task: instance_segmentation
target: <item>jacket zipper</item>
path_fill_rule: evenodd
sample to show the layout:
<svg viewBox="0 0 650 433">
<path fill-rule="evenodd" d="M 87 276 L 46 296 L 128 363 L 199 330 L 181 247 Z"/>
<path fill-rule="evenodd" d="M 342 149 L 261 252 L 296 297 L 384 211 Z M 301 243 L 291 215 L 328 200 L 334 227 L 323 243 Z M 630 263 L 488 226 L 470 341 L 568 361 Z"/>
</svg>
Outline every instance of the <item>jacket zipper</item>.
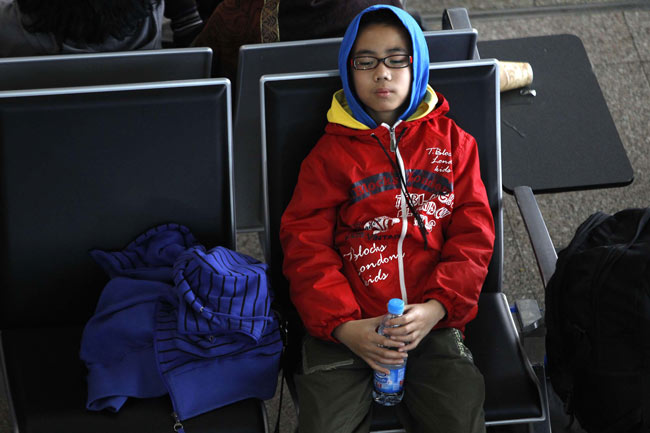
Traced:
<svg viewBox="0 0 650 433">
<path fill-rule="evenodd" d="M 395 126 L 391 127 L 389 127 L 390 137 L 390 148 L 391 152 L 396 152 L 397 147 L 397 143 L 395 133 Z"/>
<path fill-rule="evenodd" d="M 173 427 L 173 430 L 177 433 L 184 433 L 184 428 L 176 412 L 174 412 L 176 411 L 172 412 L 172 416 L 174 419 L 175 423 Z"/>
<path fill-rule="evenodd" d="M 402 215 L 401 222 L 402 224 L 400 236 L 397 246 L 398 264 L 398 272 L 400 288 L 402 299 L 405 304 L 408 304 L 407 292 L 406 289 L 404 272 L 403 249 L 403 244 L 408 228 L 408 213 L 407 198 L 402 190 L 399 191 L 402 195 L 401 206 Z M 395 128 L 401 121 L 396 122 L 392 127 L 384 124 L 389 130 L 390 136 L 390 150 L 395 153 L 397 162 L 403 178 L 406 179 L 404 164 L 398 149 L 395 133 Z"/>
</svg>

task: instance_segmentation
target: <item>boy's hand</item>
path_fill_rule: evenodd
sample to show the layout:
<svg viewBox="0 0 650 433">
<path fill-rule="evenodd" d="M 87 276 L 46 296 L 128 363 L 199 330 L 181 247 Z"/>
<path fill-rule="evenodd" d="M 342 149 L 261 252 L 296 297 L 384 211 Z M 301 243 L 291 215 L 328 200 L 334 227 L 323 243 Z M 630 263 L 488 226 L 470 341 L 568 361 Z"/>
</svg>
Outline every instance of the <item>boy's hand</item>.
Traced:
<svg viewBox="0 0 650 433">
<path fill-rule="evenodd" d="M 378 363 L 400 365 L 407 356 L 406 352 L 399 352 L 396 350 L 391 350 L 380 346 L 402 348 L 406 345 L 402 342 L 392 340 L 384 336 L 380 336 L 376 331 L 383 317 L 383 316 L 373 318 L 349 321 L 338 326 L 333 332 L 333 336 L 348 347 L 351 351 L 360 357 L 374 370 L 389 374 L 388 369 L 379 366 Z"/>
<path fill-rule="evenodd" d="M 428 302 L 419 304 L 410 304 L 405 306 L 403 315 L 388 322 L 389 326 L 399 325 L 399 327 L 393 328 L 385 328 L 384 333 L 396 342 L 402 342 L 406 345 L 399 348 L 399 352 L 405 352 L 415 348 L 419 343 L 431 330 L 437 323 L 445 317 L 446 311 L 443 305 L 438 300 L 429 300 Z"/>
</svg>

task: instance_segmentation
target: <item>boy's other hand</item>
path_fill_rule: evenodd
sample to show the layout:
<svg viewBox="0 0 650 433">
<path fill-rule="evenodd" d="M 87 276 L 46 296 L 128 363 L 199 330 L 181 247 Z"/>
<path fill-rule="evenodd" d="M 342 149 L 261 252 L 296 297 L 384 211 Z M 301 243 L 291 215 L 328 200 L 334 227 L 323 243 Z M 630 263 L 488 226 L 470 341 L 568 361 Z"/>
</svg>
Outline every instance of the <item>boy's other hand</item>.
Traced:
<svg viewBox="0 0 650 433">
<path fill-rule="evenodd" d="M 377 334 L 377 329 L 382 320 L 382 316 L 373 318 L 349 321 L 338 326 L 333 332 L 333 336 L 348 347 L 351 351 L 361 358 L 374 370 L 389 374 L 389 369 L 379 366 L 379 363 L 399 365 L 407 356 L 406 352 L 402 352 L 395 350 L 391 350 L 385 347 L 403 348 L 405 345 L 403 342 L 392 340 L 384 336 Z"/>
<path fill-rule="evenodd" d="M 405 352 L 415 348 L 419 343 L 431 330 L 437 323 L 445 317 L 446 311 L 443 305 L 439 301 L 431 299 L 427 302 L 419 304 L 410 304 L 405 306 L 404 310 L 404 314 L 400 317 L 392 319 L 387 324 L 391 326 L 399 326 L 394 328 L 385 328 L 384 332 L 392 340 L 396 342 L 402 342 L 406 344 L 398 349 L 401 352 Z"/>
</svg>

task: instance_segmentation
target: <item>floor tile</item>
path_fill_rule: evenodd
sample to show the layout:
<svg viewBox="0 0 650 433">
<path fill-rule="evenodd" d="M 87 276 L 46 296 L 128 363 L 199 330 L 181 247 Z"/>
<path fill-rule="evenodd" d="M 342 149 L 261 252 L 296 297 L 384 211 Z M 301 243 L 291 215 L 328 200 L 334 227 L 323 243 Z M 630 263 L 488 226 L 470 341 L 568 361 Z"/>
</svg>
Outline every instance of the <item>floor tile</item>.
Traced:
<svg viewBox="0 0 650 433">
<path fill-rule="evenodd" d="M 582 41 L 593 65 L 604 63 L 640 61 L 634 45 L 634 41 L 625 20 L 622 12 L 595 12 L 593 13 L 573 13 L 529 16 L 525 17 L 514 17 L 505 19 L 479 18 L 471 21 L 473 26 L 479 32 L 479 40 L 489 40 L 568 33 L 577 35 Z M 607 32 L 603 32 L 602 28 L 608 28 Z"/>
<path fill-rule="evenodd" d="M 644 10 L 625 11 L 624 16 L 634 40 L 636 48 L 642 61 L 650 61 L 650 12 L 649 8 Z"/>
<path fill-rule="evenodd" d="M 464 1 L 458 0 L 406 0 L 405 8 L 411 10 L 416 10 L 421 14 L 428 16 L 438 15 L 441 16 L 443 9 L 462 7 L 470 11 L 502 10 L 516 8 L 525 8 L 534 6 L 535 0 L 498 0 L 487 2 L 480 0 L 468 0 Z"/>
<path fill-rule="evenodd" d="M 582 5 L 586 5 L 586 4 L 598 6 L 602 5 L 606 5 L 609 3 L 620 3 L 620 0 L 600 0 L 596 1 L 584 0 L 535 0 L 534 2 L 536 7 L 545 6 L 563 6 Z"/>
<path fill-rule="evenodd" d="M 265 261 L 263 255 L 262 248 L 259 239 L 259 235 L 255 231 L 250 233 L 237 233 L 237 250 L 242 253 L 250 256 L 260 261 Z"/>
<path fill-rule="evenodd" d="M 520 216 L 514 197 L 504 193 L 504 272 L 502 289 L 511 305 L 518 299 L 535 299 L 542 308 L 544 304 L 543 285 L 523 222 Z"/>
</svg>

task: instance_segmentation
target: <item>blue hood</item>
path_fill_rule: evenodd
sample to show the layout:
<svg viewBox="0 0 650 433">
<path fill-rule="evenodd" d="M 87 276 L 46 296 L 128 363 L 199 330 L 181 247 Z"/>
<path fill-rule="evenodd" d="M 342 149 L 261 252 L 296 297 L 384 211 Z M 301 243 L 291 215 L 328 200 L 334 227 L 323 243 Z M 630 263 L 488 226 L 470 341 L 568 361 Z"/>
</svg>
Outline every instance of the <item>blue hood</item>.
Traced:
<svg viewBox="0 0 650 433">
<path fill-rule="evenodd" d="M 429 57 L 428 48 L 423 34 L 418 24 L 412 16 L 404 10 L 388 5 L 375 5 L 367 8 L 356 16 L 348 27 L 344 36 L 339 53 L 338 62 L 344 93 L 348 104 L 355 118 L 362 123 L 372 128 L 378 127 L 376 123 L 365 111 L 362 104 L 350 86 L 348 70 L 348 58 L 357 36 L 360 19 L 367 12 L 380 9 L 390 9 L 400 20 L 411 36 L 413 52 L 413 78 L 409 104 L 404 113 L 398 117 L 402 120 L 406 120 L 416 111 L 426 92 L 429 74 Z"/>
</svg>

